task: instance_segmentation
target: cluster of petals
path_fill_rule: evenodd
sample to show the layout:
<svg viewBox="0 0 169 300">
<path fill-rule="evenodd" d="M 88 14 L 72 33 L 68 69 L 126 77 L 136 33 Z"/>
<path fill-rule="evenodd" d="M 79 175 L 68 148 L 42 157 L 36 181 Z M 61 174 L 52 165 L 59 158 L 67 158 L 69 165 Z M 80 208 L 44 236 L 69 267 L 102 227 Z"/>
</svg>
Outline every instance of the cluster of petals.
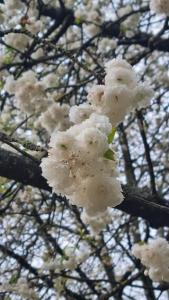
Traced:
<svg viewBox="0 0 169 300">
<path fill-rule="evenodd" d="M 163 14 L 167 16 L 169 16 L 169 1 L 167 0 L 150 0 L 150 10 L 155 13 L 158 14 Z"/>
<path fill-rule="evenodd" d="M 38 300 L 38 296 L 34 290 L 28 283 L 26 279 L 22 278 L 21 278 L 16 282 L 18 283 L 7 283 L 1 284 L 0 288 L 0 292 L 4 292 L 4 290 L 11 293 L 11 292 L 17 295 L 23 299 L 27 299 Z"/>
<path fill-rule="evenodd" d="M 24 4 L 22 1 L 18 0 L 17 1 L 15 0 L 4 0 L 2 4 L 0 4 L 0 9 L 3 14 L 4 12 L 4 15 L 7 14 L 7 16 L 11 16 L 12 14 L 16 13 L 17 10 L 19 10 L 23 9 L 25 5 Z"/>
<path fill-rule="evenodd" d="M 47 108 L 48 104 L 45 91 L 44 86 L 36 77 L 34 72 L 32 71 L 28 71 L 22 74 L 22 76 L 16 80 L 14 80 L 13 76 L 9 76 L 6 81 L 4 88 L 8 93 L 13 94 L 14 94 L 17 107 L 22 111 L 26 113 L 30 113 L 30 114 L 43 111 Z"/>
<path fill-rule="evenodd" d="M 30 38 L 25 34 L 21 33 L 11 33 L 13 32 L 6 34 L 4 40 L 7 45 L 8 46 L 9 46 L 20 51 L 24 51 L 26 47 L 27 47 L 30 42 Z"/>
<path fill-rule="evenodd" d="M 169 243 L 163 238 L 157 238 L 157 239 L 148 244 L 135 244 L 132 249 L 133 255 L 137 258 L 141 260 L 141 262 L 147 269 L 145 273 L 154 281 L 162 281 L 169 282 L 169 263 L 168 259 L 169 255 Z"/>
<path fill-rule="evenodd" d="M 108 209 L 103 212 L 99 214 L 93 216 L 89 216 L 86 212 L 87 211 L 83 211 L 81 215 L 81 218 L 84 223 L 90 225 L 90 230 L 91 234 L 96 235 L 102 230 L 104 229 L 106 225 L 112 222 L 113 219 L 114 221 L 114 214 L 109 210 L 111 209 Z"/>
<path fill-rule="evenodd" d="M 69 128 L 64 131 L 62 127 L 56 127 L 60 131 L 54 130 L 50 140 L 48 157 L 43 158 L 41 165 L 43 175 L 47 180 L 54 192 L 66 196 L 72 204 L 84 208 L 82 218 L 84 222 L 91 225 L 93 232 L 97 232 L 102 229 L 105 224 L 111 220 L 108 208 L 117 206 L 123 201 L 123 197 L 117 169 L 117 160 L 116 155 L 108 138 L 112 130 L 112 126 L 115 127 L 123 120 L 127 113 L 132 111 L 135 107 L 145 106 L 154 93 L 150 87 L 138 82 L 136 75 L 131 65 L 124 60 L 120 59 L 114 59 L 106 64 L 106 68 L 105 85 L 99 85 L 95 86 L 89 91 L 88 98 L 88 103 L 72 106 L 69 112 Z M 54 113 L 54 106 L 51 110 L 44 113 L 43 123 L 47 123 L 47 118 Z M 53 128 L 51 124 L 46 129 L 52 133 Z M 56 111 L 63 108 L 57 106 Z M 96 221 L 99 217 L 100 222 Z M 57 120 L 54 124 L 58 124 Z"/>
<path fill-rule="evenodd" d="M 81 245 L 78 249 L 74 247 L 66 247 L 64 251 L 65 256 L 63 257 L 58 257 L 52 260 L 48 260 L 44 262 L 41 268 L 42 273 L 44 271 L 54 270 L 58 272 L 59 272 L 66 269 L 73 270 L 80 264 L 81 264 L 89 257 L 90 253 L 88 248 L 83 245 Z"/>
<path fill-rule="evenodd" d="M 98 48 L 99 52 L 103 53 L 107 53 L 109 51 L 116 49 L 117 45 L 117 41 L 115 39 L 111 39 L 104 37 L 106 38 L 102 38 L 99 42 Z"/>
<path fill-rule="evenodd" d="M 150 100 L 153 96 L 153 90 L 148 86 L 142 83 L 138 82 L 136 74 L 131 65 L 124 60 L 120 59 L 114 59 L 106 64 L 106 68 L 105 85 L 96 85 L 92 87 L 89 91 L 88 96 L 88 100 L 96 111 L 101 114 L 108 116 L 109 120 L 110 120 L 113 127 L 116 127 L 119 123 L 123 121 L 126 115 L 134 110 L 134 109 L 146 106 Z"/>
<path fill-rule="evenodd" d="M 86 25 L 85 27 L 85 31 L 90 35 L 92 36 L 97 35 L 100 30 L 100 27 L 102 23 L 102 16 L 96 4 L 95 6 L 92 1 L 82 7 L 77 9 L 75 12 L 75 17 L 78 22 L 80 22 L 85 21 Z"/>
<path fill-rule="evenodd" d="M 52 134 L 50 142 L 49 156 L 43 159 L 41 164 L 43 176 L 47 179 L 54 192 L 59 193 L 68 197 L 71 203 L 84 208 L 87 214 L 93 216 L 105 211 L 110 205 L 110 207 L 118 205 L 123 199 L 120 183 L 117 178 L 118 177 L 116 157 L 114 153 L 114 160 L 110 160 L 104 157 L 104 154 L 109 150 L 109 146 L 107 137 L 112 127 L 107 117 L 93 113 L 92 113 L 89 118 L 82 122 L 74 125 L 64 132 L 59 131 Z"/>
<path fill-rule="evenodd" d="M 69 112 L 70 106 L 66 104 L 60 105 L 60 103 L 55 103 L 51 105 L 50 105 L 48 109 L 44 112 L 43 111 L 38 120 L 38 124 L 40 123 L 41 126 L 46 129 L 46 131 L 50 134 L 56 130 L 57 131 L 63 131 L 70 127 L 69 114 Z"/>
</svg>

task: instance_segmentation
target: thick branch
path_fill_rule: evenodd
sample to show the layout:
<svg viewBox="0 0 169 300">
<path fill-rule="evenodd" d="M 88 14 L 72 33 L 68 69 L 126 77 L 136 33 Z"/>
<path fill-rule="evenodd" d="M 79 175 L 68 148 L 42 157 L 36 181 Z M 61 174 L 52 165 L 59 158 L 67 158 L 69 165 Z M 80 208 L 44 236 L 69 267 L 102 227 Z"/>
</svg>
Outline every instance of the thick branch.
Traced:
<svg viewBox="0 0 169 300">
<path fill-rule="evenodd" d="M 131 38 L 123 37 L 123 38 L 119 40 L 118 44 L 121 45 L 139 45 L 146 48 L 149 48 L 151 51 L 156 50 L 164 52 L 169 52 L 169 39 L 160 37 L 156 38 L 156 37 L 150 34 L 140 32 Z"/>
<path fill-rule="evenodd" d="M 3 177 L 14 180 L 18 182 L 22 183 L 25 185 L 31 185 L 31 186 L 51 191 L 50 187 L 48 186 L 46 181 L 41 175 L 41 170 L 38 164 L 36 163 L 32 160 L 24 156 L 15 154 L 15 153 L 2 149 L 0 149 L 0 176 Z"/>
<path fill-rule="evenodd" d="M 136 44 L 151 50 L 156 50 L 165 52 L 169 52 L 169 38 L 161 38 L 161 36 L 167 28 L 167 22 L 165 26 L 158 36 L 156 36 L 143 32 L 139 31 L 134 37 L 128 38 L 124 35 L 122 33 L 120 29 L 120 24 L 124 21 L 129 17 L 137 13 L 143 13 L 149 11 L 149 7 L 145 6 L 138 10 L 134 10 L 115 21 L 110 21 L 104 22 L 100 27 L 100 36 L 107 37 L 111 39 L 115 37 L 119 38 L 118 45 L 129 45 Z M 66 29 L 75 23 L 74 11 L 70 9 L 66 8 L 56 8 L 48 6 L 43 4 L 40 8 L 40 14 L 50 17 L 56 21 L 56 27 L 62 24 L 66 17 L 67 18 Z M 65 33 L 64 29 L 62 33 Z M 60 34 L 59 38 L 62 35 Z"/>
<path fill-rule="evenodd" d="M 148 221 L 152 226 L 157 228 L 163 226 L 169 226 L 169 210 L 168 206 L 156 204 L 157 201 L 156 196 L 151 194 L 151 192 L 136 188 L 132 189 L 128 187 L 124 186 L 123 188 L 124 196 L 124 201 L 116 208 L 127 213 L 134 216 L 141 217 Z M 41 169 L 37 163 L 28 158 L 8 151 L 0 148 L 0 176 L 20 182 L 24 184 L 24 185 L 28 185 L 49 191 L 51 190 L 46 181 L 41 174 Z"/>
<path fill-rule="evenodd" d="M 141 217 L 149 222 L 152 227 L 158 228 L 164 226 L 165 226 L 169 227 L 169 209 L 167 206 L 163 205 L 157 204 L 157 202 L 162 202 L 162 200 L 158 197 L 154 195 L 152 195 L 151 190 L 147 191 L 137 188 L 130 188 L 127 186 L 123 186 L 124 200 L 120 205 L 116 207 L 116 208 L 129 214 L 133 216 Z"/>
</svg>

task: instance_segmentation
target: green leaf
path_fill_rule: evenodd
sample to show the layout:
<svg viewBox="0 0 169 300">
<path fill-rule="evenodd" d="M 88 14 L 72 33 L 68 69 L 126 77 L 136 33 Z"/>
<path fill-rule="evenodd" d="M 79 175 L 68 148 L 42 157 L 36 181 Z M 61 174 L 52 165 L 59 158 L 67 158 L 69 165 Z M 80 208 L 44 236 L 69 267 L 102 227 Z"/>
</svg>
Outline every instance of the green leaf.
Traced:
<svg viewBox="0 0 169 300">
<path fill-rule="evenodd" d="M 6 46 L 5 49 L 5 54 L 12 54 L 13 53 L 13 49 L 9 46 Z"/>
<path fill-rule="evenodd" d="M 138 243 L 140 246 L 145 245 L 145 242 L 143 241 L 139 241 Z"/>
<path fill-rule="evenodd" d="M 0 80 L 0 91 L 4 86 L 4 81 L 2 80 Z"/>
<path fill-rule="evenodd" d="M 120 25 L 120 32 L 123 34 L 125 34 L 127 30 L 126 24 L 125 26 L 123 23 Z"/>
<path fill-rule="evenodd" d="M 75 20 L 75 24 L 79 25 L 83 22 L 82 21 L 80 18 L 76 18 Z"/>
<path fill-rule="evenodd" d="M 105 152 L 104 157 L 105 158 L 111 160 L 115 161 L 113 160 L 115 160 L 114 154 L 114 150 L 113 152 L 111 149 L 109 149 Z"/>
<path fill-rule="evenodd" d="M 112 131 L 109 133 L 108 138 L 108 143 L 111 144 L 113 142 L 116 131 L 116 128 L 112 128 Z"/>
<path fill-rule="evenodd" d="M 0 193 L 4 193 L 5 192 L 6 188 L 4 185 L 0 185 Z"/>
<path fill-rule="evenodd" d="M 9 64 L 12 63 L 12 59 L 14 59 L 12 57 L 9 53 L 5 55 L 3 63 L 5 64 Z"/>
<path fill-rule="evenodd" d="M 62 144 L 60 144 L 60 147 L 65 150 L 67 150 L 67 149 L 66 145 Z"/>
<path fill-rule="evenodd" d="M 82 239 L 85 235 L 86 234 L 84 229 L 80 229 L 78 230 L 78 234 L 79 234 Z"/>
<path fill-rule="evenodd" d="M 17 282 L 18 278 L 17 274 L 13 274 L 10 279 L 9 283 L 11 284 L 15 284 Z"/>
</svg>

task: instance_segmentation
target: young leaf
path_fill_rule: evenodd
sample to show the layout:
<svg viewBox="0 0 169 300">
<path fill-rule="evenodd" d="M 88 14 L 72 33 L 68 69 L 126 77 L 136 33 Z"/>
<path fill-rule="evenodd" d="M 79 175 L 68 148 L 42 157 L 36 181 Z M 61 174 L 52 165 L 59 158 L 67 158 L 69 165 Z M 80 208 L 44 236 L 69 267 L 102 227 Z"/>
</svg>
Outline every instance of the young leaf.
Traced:
<svg viewBox="0 0 169 300">
<path fill-rule="evenodd" d="M 112 128 L 112 131 L 109 133 L 108 138 L 108 143 L 111 144 L 113 142 L 116 131 L 116 128 Z"/>
<path fill-rule="evenodd" d="M 114 152 L 110 149 L 109 149 L 105 152 L 104 156 L 105 158 L 111 160 L 115 160 L 114 156 Z"/>
</svg>

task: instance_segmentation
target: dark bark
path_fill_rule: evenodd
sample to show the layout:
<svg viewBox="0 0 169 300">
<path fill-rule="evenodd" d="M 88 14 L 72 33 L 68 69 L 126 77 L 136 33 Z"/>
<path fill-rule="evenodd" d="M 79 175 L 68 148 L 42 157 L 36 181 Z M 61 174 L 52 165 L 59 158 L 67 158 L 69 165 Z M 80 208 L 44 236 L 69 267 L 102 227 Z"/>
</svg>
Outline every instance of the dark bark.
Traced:
<svg viewBox="0 0 169 300">
<path fill-rule="evenodd" d="M 100 36 L 107 37 L 111 39 L 114 37 L 119 38 L 118 45 L 139 45 L 146 48 L 150 49 L 151 51 L 156 50 L 165 52 L 169 52 L 169 38 L 161 38 L 163 31 L 158 34 L 157 36 L 143 32 L 139 31 L 134 37 L 128 38 L 121 32 L 120 27 L 121 23 L 133 14 L 142 13 L 149 11 L 149 5 L 141 8 L 137 11 L 133 11 L 127 14 L 120 18 L 116 21 L 108 21 L 103 23 L 100 27 Z M 44 5 L 39 6 L 40 14 L 51 17 L 56 22 L 55 27 L 56 28 L 62 24 L 65 19 L 67 19 L 66 26 L 66 30 L 70 26 L 75 24 L 74 11 L 65 7 L 55 8 L 48 5 Z M 166 30 L 168 25 L 168 20 L 165 26 Z M 65 30 L 62 31 L 65 33 Z M 60 34 L 59 38 L 62 35 Z"/>
<path fill-rule="evenodd" d="M 25 185 L 29 185 L 46 190 L 51 191 L 51 189 L 48 185 L 46 181 L 41 175 L 41 169 L 37 163 L 36 163 L 32 160 L 24 156 L 15 154 L 15 153 L 2 149 L 0 149 L 0 176 L 3 177 L 14 180 L 21 183 Z"/>
<path fill-rule="evenodd" d="M 157 202 L 159 203 L 163 203 L 162 199 L 156 195 L 153 195 L 150 190 L 145 191 L 144 189 L 134 188 L 134 189 L 127 186 L 123 186 L 124 200 L 120 205 L 116 207 L 116 208 L 129 214 L 133 216 L 140 217 L 141 217 L 149 222 L 152 227 L 157 228 L 164 226 L 169 226 L 169 208 L 163 204 L 157 204 Z"/>
<path fill-rule="evenodd" d="M 141 217 L 148 221 L 149 221 L 150 225 L 156 228 L 163 226 L 169 226 L 169 209 L 166 205 L 156 204 L 164 202 L 156 195 L 152 195 L 150 190 L 145 190 L 137 188 L 132 188 L 127 186 L 123 186 L 124 200 L 120 205 L 116 207 L 116 208 L 129 214 L 133 216 Z M 39 165 L 35 162 L 28 158 L 21 155 L 16 154 L 0 148 L 0 176 L 17 181 L 25 185 L 29 185 L 35 187 L 51 192 L 51 189 L 48 185 L 46 181 L 41 174 L 41 169 Z"/>
</svg>

